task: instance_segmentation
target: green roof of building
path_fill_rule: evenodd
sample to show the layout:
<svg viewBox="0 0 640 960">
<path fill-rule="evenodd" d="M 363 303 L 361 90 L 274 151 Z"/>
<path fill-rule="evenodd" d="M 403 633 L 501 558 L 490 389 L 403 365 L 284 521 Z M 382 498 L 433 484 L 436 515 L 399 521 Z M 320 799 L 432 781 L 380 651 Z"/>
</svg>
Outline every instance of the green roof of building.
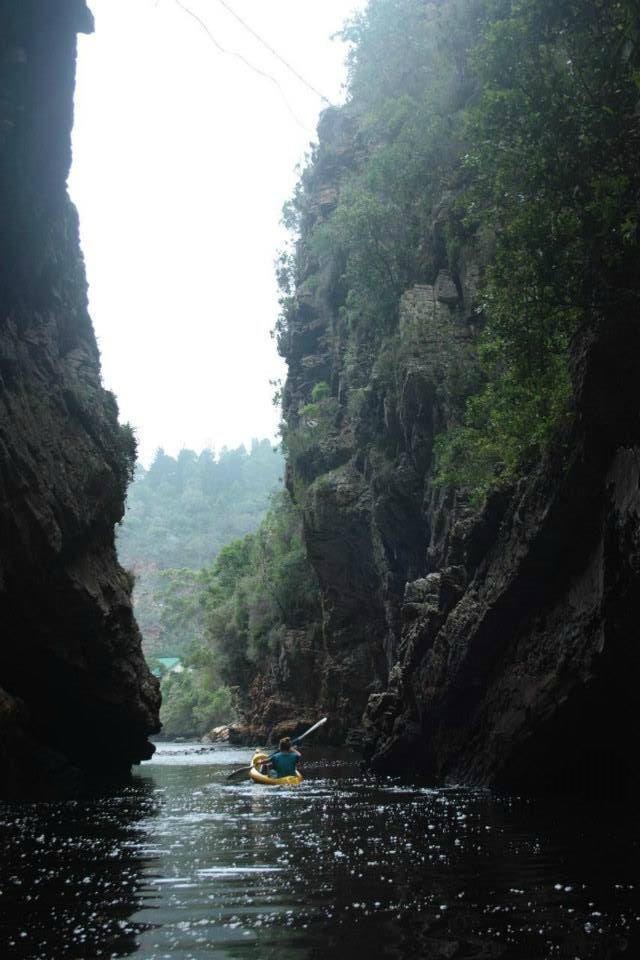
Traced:
<svg viewBox="0 0 640 960">
<path fill-rule="evenodd" d="M 158 657 L 156 661 L 167 669 L 171 669 L 182 662 L 179 657 Z"/>
</svg>

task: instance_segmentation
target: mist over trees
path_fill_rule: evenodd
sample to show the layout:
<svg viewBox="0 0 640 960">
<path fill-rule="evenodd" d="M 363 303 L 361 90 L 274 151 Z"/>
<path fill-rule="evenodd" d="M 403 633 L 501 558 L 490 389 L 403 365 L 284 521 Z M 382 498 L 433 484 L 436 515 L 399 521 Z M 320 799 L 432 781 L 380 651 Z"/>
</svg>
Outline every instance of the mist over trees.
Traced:
<svg viewBox="0 0 640 960">
<path fill-rule="evenodd" d="M 244 446 L 231 450 L 223 449 L 217 457 L 210 449 L 199 453 L 183 448 L 175 458 L 159 449 L 149 470 L 139 466 L 128 494 L 126 514 L 118 533 L 118 551 L 122 564 L 134 572 L 136 580 L 134 595 L 136 614 L 142 630 L 146 653 L 151 656 L 179 656 L 201 629 L 201 617 L 194 599 L 198 589 L 198 571 L 212 562 L 225 545 L 257 528 L 268 508 L 270 494 L 281 484 L 284 468 L 282 456 L 268 440 L 254 440 L 248 452 Z"/>
<path fill-rule="evenodd" d="M 351 417 L 356 422 L 374 380 L 392 395 L 398 349 L 398 304 L 402 292 L 417 283 L 433 283 L 444 260 L 454 277 L 468 274 L 470 245 L 480 271 L 477 312 L 480 335 L 478 365 L 458 386 L 459 410 L 437 442 L 439 482 L 465 489 L 479 502 L 491 487 L 510 481 L 539 458 L 553 435 L 572 419 L 569 351 L 573 336 L 606 315 L 612 319 L 638 306 L 639 213 L 638 178 L 640 67 L 638 13 L 636 0 L 447 0 L 374 0 L 344 28 L 350 43 L 348 95 L 340 120 L 350 131 L 354 159 L 341 175 L 334 208 L 319 216 L 313 187 L 319 172 L 344 162 L 321 145 L 312 155 L 284 216 L 295 238 L 304 235 L 310 256 L 300 261 L 293 250 L 281 259 L 282 314 L 276 327 L 281 351 L 288 358 L 290 325 L 300 295 L 313 296 L 320 284 L 337 308 L 336 349 L 343 349 L 351 390 Z M 288 419 L 285 442 L 293 455 L 312 460 L 312 447 L 335 423 L 339 409 L 331 396 L 314 411 L 313 432 L 306 427 L 307 411 Z M 331 255 L 334 275 L 314 274 L 314 259 L 325 264 Z"/>
<path fill-rule="evenodd" d="M 135 574 L 134 609 L 143 634 L 143 643 L 150 666 L 162 674 L 163 702 L 162 717 L 166 735 L 198 735 L 233 716 L 233 697 L 224 683 L 225 671 L 201 655 L 211 608 L 210 584 L 217 581 L 215 558 L 230 551 L 228 545 L 257 529 L 267 513 L 273 492 L 281 485 L 284 465 L 281 453 L 267 440 L 254 440 L 249 451 L 243 446 L 230 450 L 224 448 L 217 457 L 210 449 L 199 453 L 183 448 L 175 458 L 159 449 L 149 469 L 138 466 L 128 494 L 127 511 L 118 533 L 118 550 L 121 562 Z M 159 658 L 180 657 L 186 669 L 179 673 L 167 673 Z M 197 664 L 192 654 L 199 651 Z"/>
<path fill-rule="evenodd" d="M 351 45 L 346 105 L 328 110 L 320 124 L 343 133 L 319 138 L 283 215 L 293 241 L 278 263 L 282 311 L 274 330 L 282 357 L 302 370 L 299 396 L 285 384 L 283 438 L 296 505 L 283 493 L 258 528 L 283 468 L 267 442 L 214 456 L 183 450 L 175 460 L 160 451 L 150 469 L 139 473 L 130 491 L 128 515 L 119 539 L 121 558 L 138 573 L 137 608 L 149 651 L 184 654 L 197 672 L 171 680 L 171 700 L 183 726 L 202 727 L 209 692 L 233 685 L 246 690 L 264 658 L 276 657 L 283 630 L 315 628 L 319 619 L 318 586 L 305 554 L 300 515 L 307 485 L 357 447 L 372 462 L 393 467 L 398 441 L 379 428 L 378 411 L 399 408 L 398 369 L 411 363 L 411 344 L 399 335 L 399 305 L 403 293 L 418 284 L 434 285 L 443 270 L 450 276 L 456 302 L 473 289 L 464 307 L 472 317 L 474 358 L 458 371 L 447 370 L 443 388 L 448 396 L 435 438 L 433 484 L 457 488 L 476 508 L 493 488 L 510 485 L 531 468 L 574 418 L 570 348 L 578 333 L 637 309 L 640 244 L 638 174 L 640 70 L 637 6 L 633 0 L 442 0 L 373 0 L 344 27 Z M 327 322 L 316 354 L 300 356 L 299 315 L 312 305 Z"/>
<path fill-rule="evenodd" d="M 321 612 L 319 585 L 304 548 L 300 513 L 285 490 L 272 495 L 269 511 L 256 531 L 230 543 L 220 551 L 214 563 L 196 574 L 189 602 L 197 609 L 201 630 L 185 651 L 186 672 L 167 676 L 163 682 L 163 720 L 166 735 L 200 736 L 218 723 L 227 722 L 234 717 L 235 690 L 245 695 L 255 677 L 268 670 L 289 632 L 311 635 L 320 628 Z M 169 608 L 175 603 L 175 595 L 167 600 Z"/>
<path fill-rule="evenodd" d="M 153 562 L 161 569 L 184 567 L 197 569 L 210 561 L 225 544 L 255 528 L 265 513 L 270 492 L 281 482 L 284 468 L 282 456 L 268 440 L 254 440 L 249 451 L 243 446 L 230 450 L 224 447 L 218 455 L 208 448 L 199 453 L 183 448 L 174 459 L 159 448 L 149 469 L 139 466 L 127 496 L 127 513 L 118 533 L 118 553 L 126 565 L 134 563 L 139 556 Z"/>
</svg>

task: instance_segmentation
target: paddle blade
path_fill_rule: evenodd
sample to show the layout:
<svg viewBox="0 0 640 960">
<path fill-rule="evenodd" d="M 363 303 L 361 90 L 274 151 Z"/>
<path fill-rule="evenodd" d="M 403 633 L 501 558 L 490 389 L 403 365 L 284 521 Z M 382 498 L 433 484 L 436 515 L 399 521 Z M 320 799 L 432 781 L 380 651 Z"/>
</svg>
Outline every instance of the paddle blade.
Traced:
<svg viewBox="0 0 640 960">
<path fill-rule="evenodd" d="M 247 767 L 240 768 L 233 771 L 227 775 L 226 779 L 234 781 L 237 780 L 246 779 L 248 776 L 252 766 L 245 766 Z"/>
<path fill-rule="evenodd" d="M 326 723 L 328 718 L 324 717 L 315 724 L 292 742 L 295 743 L 299 742 L 313 732 Z"/>
</svg>

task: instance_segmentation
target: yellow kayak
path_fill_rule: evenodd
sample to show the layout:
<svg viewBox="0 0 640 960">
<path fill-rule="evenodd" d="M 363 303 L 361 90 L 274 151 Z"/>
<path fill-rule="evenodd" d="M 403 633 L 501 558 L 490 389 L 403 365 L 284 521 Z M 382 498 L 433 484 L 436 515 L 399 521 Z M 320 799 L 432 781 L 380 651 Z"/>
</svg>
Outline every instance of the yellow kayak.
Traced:
<svg viewBox="0 0 640 960">
<path fill-rule="evenodd" d="M 259 751 L 254 754 L 249 775 L 252 780 L 257 783 L 268 786 L 292 786 L 300 784 L 304 778 L 298 771 L 295 775 L 286 776 L 279 778 L 273 778 L 260 772 L 260 767 L 263 762 L 269 759 L 269 755 L 263 752 Z"/>
</svg>

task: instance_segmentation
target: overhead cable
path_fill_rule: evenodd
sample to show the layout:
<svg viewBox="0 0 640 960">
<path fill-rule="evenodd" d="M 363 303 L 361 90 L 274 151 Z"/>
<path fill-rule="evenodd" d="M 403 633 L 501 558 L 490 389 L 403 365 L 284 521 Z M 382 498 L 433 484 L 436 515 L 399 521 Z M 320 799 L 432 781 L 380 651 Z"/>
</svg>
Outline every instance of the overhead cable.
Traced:
<svg viewBox="0 0 640 960">
<path fill-rule="evenodd" d="M 218 0 L 219 3 L 256 39 L 279 61 L 306 87 L 320 99 L 328 105 L 331 105 L 329 99 L 320 92 L 311 84 L 290 64 L 260 35 L 234 10 L 226 0 Z"/>
<path fill-rule="evenodd" d="M 273 83 L 278 90 L 287 109 L 296 123 L 303 129 L 308 130 L 308 126 L 299 118 L 291 106 L 278 80 L 272 75 L 256 66 L 241 54 L 235 51 L 227 49 L 218 42 L 203 19 L 180 0 L 173 0 L 180 9 L 194 19 L 205 32 L 218 51 L 224 55 L 232 56 L 239 60 L 252 71 Z"/>
</svg>

